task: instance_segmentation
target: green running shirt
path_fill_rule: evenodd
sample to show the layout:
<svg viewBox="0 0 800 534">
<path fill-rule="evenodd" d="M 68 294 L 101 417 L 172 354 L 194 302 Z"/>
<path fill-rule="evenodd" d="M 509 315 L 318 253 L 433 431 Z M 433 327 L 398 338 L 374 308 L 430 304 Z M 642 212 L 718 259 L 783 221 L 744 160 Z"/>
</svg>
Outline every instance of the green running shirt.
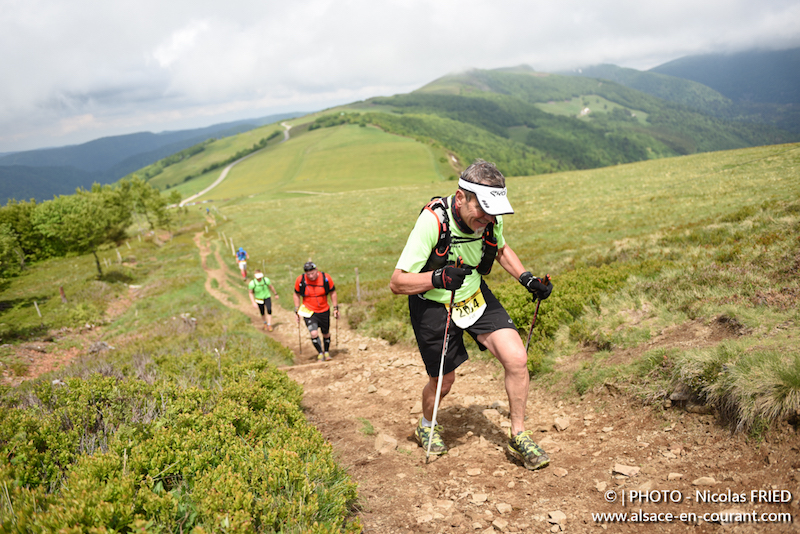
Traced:
<svg viewBox="0 0 800 534">
<path fill-rule="evenodd" d="M 429 210 L 423 210 L 420 214 L 397 263 L 396 268 L 406 272 L 417 273 L 423 268 L 438 240 L 438 221 L 436 215 Z M 481 234 L 468 234 L 461 231 L 455 223 L 452 212 L 452 207 L 454 200 L 454 195 L 448 199 L 448 215 L 451 229 L 451 244 L 447 258 L 448 262 L 454 262 L 458 256 L 462 257 L 464 264 L 474 267 L 480 263 L 482 248 L 482 241 Z M 480 288 L 481 276 L 477 271 L 473 270 L 472 274 L 467 277 L 463 285 L 456 292 L 455 301 L 459 302 L 473 295 Z M 450 291 L 442 289 L 432 289 L 423 294 L 426 299 L 445 304 L 450 304 Z M 503 235 L 503 216 L 496 216 L 497 222 L 494 226 L 494 231 L 497 242 L 498 250 L 506 244 Z M 457 243 L 461 238 L 474 239 L 464 243 Z"/>
<path fill-rule="evenodd" d="M 269 298 L 271 298 L 272 295 L 269 289 L 269 285 L 271 285 L 270 278 L 264 277 L 261 282 L 257 282 L 254 278 L 248 285 L 249 290 L 253 290 L 255 299 L 262 300 Z"/>
</svg>

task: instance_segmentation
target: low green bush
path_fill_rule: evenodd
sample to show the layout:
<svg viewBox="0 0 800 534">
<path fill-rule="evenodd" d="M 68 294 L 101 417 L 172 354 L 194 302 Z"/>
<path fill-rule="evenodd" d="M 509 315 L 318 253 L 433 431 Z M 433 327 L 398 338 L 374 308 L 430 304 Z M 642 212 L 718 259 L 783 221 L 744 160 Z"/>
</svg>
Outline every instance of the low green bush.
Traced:
<svg viewBox="0 0 800 534">
<path fill-rule="evenodd" d="M 357 497 L 355 485 L 333 459 L 330 446 L 305 419 L 300 407 L 302 388 L 265 360 L 248 359 L 226 367 L 211 387 L 182 387 L 174 377 L 148 383 L 135 379 L 94 373 L 85 378 L 72 377 L 60 382 L 40 382 L 32 391 L 5 398 L 0 410 L 0 479 L 4 493 L 0 531 L 50 532 L 63 531 L 127 532 L 144 529 L 154 532 L 359 532 L 361 524 L 351 519 L 351 509 Z M 195 353 L 189 358 L 205 369 L 218 369 L 217 355 Z"/>
<path fill-rule="evenodd" d="M 660 261 L 643 261 L 639 262 L 618 262 L 596 266 L 582 265 L 552 278 L 554 289 L 550 297 L 542 302 L 531 339 L 528 358 L 528 367 L 531 373 L 541 372 L 546 355 L 553 350 L 556 333 L 563 324 L 569 326 L 571 339 L 587 343 L 594 334 L 587 331 L 584 324 L 577 321 L 587 308 L 599 308 L 601 296 L 621 289 L 630 276 L 652 277 L 667 265 Z M 536 308 L 536 302 L 524 288 L 514 281 L 505 281 L 493 291 L 505 307 L 524 339 L 526 340 Z M 609 348 L 609 342 L 601 336 L 591 340 L 599 348 Z"/>
</svg>

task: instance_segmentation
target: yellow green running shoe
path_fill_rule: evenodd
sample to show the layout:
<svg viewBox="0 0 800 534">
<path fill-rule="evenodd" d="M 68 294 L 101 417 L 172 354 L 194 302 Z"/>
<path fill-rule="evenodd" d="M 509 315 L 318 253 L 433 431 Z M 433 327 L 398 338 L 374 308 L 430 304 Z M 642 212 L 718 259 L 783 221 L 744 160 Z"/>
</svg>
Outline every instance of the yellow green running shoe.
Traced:
<svg viewBox="0 0 800 534">
<path fill-rule="evenodd" d="M 441 425 L 435 425 L 434 428 L 423 426 L 421 418 L 415 431 L 415 438 L 427 453 L 429 440 L 432 440 L 430 448 L 430 455 L 441 455 L 446 454 L 448 450 L 441 437 L 442 427 Z"/>
<path fill-rule="evenodd" d="M 532 431 L 527 430 L 509 438 L 508 446 L 508 450 L 513 456 L 522 461 L 525 467 L 530 470 L 536 470 L 544 467 L 548 465 L 550 461 L 548 455 L 531 438 Z"/>
</svg>

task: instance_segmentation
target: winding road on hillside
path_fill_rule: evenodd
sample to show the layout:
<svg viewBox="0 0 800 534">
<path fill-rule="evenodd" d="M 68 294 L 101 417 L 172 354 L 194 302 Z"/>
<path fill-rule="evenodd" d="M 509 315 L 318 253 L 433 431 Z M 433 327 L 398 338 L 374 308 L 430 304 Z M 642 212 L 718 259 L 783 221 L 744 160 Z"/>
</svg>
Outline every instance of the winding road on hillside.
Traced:
<svg viewBox="0 0 800 534">
<path fill-rule="evenodd" d="M 579 399 L 570 381 L 573 372 L 593 354 L 590 350 L 569 361 L 556 362 L 556 374 L 531 386 L 527 424 L 553 460 L 550 466 L 534 473 L 511 461 L 504 452 L 509 415 L 500 367 L 492 361 L 472 360 L 457 370 L 457 381 L 439 412 L 450 453 L 426 465 L 424 452 L 413 439 L 413 430 L 420 415 L 420 391 L 427 378 L 415 347 L 395 345 L 351 331 L 343 318 L 334 330 L 333 361 L 317 362 L 305 328 L 299 329 L 294 314 L 278 305 L 274 307 L 275 331 L 268 334 L 295 353 L 295 362 L 284 370 L 304 388 L 303 406 L 307 417 L 333 446 L 336 457 L 359 485 L 360 502 L 357 511 L 367 533 L 600 532 L 601 526 L 591 514 L 637 512 L 663 514 L 646 531 L 718 533 L 721 525 L 702 521 L 703 514 L 727 511 L 794 514 L 795 523 L 745 523 L 734 527 L 736 533 L 799 532 L 798 499 L 800 495 L 800 451 L 795 432 L 785 425 L 759 443 L 728 433 L 711 414 L 645 406 L 610 386 L 600 386 Z M 238 276 L 232 261 L 210 245 L 209 236 L 199 233 L 195 237 L 208 278 L 205 289 L 222 303 L 245 313 L 260 330 L 261 322 L 243 287 L 229 283 Z M 649 348 L 711 346 L 736 335 L 721 321 L 696 321 L 660 333 L 644 348 L 614 352 L 611 361 L 630 361 Z M 768 489 L 787 489 L 795 496 L 791 503 L 697 503 L 697 492 L 740 493 Z M 624 506 L 610 500 L 632 490 L 679 492 L 681 502 Z M 602 523 L 611 532 L 639 532 L 643 523 Z M 698 520 L 666 522 L 664 514 L 696 513 Z M 209 269 L 206 260 L 213 248 L 219 270 Z M 277 302 L 290 305 L 291 295 L 282 295 Z"/>
<path fill-rule="evenodd" d="M 179 206 L 182 207 L 209 192 L 224 181 L 232 168 L 239 163 L 248 159 L 264 150 L 265 149 L 260 149 L 237 160 L 225 167 L 218 178 L 209 186 L 198 193 L 190 196 L 180 202 Z M 280 123 L 285 129 L 283 133 L 284 137 L 281 143 L 288 141 L 289 137 L 290 137 L 289 132 L 292 126 L 286 122 Z"/>
</svg>

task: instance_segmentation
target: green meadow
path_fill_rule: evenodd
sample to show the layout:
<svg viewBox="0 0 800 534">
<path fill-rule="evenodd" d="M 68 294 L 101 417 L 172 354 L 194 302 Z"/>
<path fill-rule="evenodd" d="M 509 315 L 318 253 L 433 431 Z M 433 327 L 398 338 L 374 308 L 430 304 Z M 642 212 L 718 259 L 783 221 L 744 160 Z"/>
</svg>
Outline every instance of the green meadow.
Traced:
<svg viewBox="0 0 800 534">
<path fill-rule="evenodd" d="M 185 198 L 203 189 L 212 183 L 222 172 L 223 167 L 203 172 L 209 167 L 224 161 L 233 154 L 250 148 L 261 140 L 269 137 L 276 132 L 281 133 L 270 141 L 269 147 L 283 139 L 282 133 L 284 128 L 277 124 L 269 125 L 236 135 L 216 140 L 206 146 L 202 152 L 168 167 L 151 178 L 150 184 L 162 190 L 169 189 L 177 190 Z"/>
<path fill-rule="evenodd" d="M 791 201 L 798 193 L 797 145 L 779 145 L 734 151 L 704 154 L 582 171 L 508 179 L 509 194 L 516 212 L 505 219 L 507 241 L 535 273 L 566 271 L 578 261 L 623 246 L 629 241 L 693 225 L 768 201 Z M 238 246 L 246 247 L 253 261 L 263 262 L 281 284 L 293 280 L 299 267 L 310 258 L 348 284 L 354 283 L 354 269 L 358 267 L 362 283 L 386 284 L 419 210 L 432 196 L 452 194 L 456 184 L 436 179 L 432 170 L 416 179 L 429 182 L 415 185 L 413 176 L 406 181 L 397 176 L 391 181 L 375 179 L 364 170 L 345 182 L 345 192 L 282 198 L 287 186 L 275 183 L 274 173 L 258 170 L 258 165 L 269 160 L 269 151 L 240 164 L 244 166 L 227 190 L 243 189 L 241 183 L 248 182 L 252 191 L 267 190 L 251 198 L 246 192 L 218 205 L 217 226 Z M 326 129 L 361 132 L 363 128 L 346 126 Z M 284 158 L 266 168 L 284 165 Z M 318 170 L 319 175 L 332 171 Z"/>
<path fill-rule="evenodd" d="M 536 107 L 548 113 L 565 116 L 579 117 L 585 120 L 590 120 L 595 116 L 608 114 L 618 110 L 622 111 L 626 108 L 601 96 L 589 94 L 575 97 L 568 100 L 558 101 L 552 101 L 545 103 L 537 103 Z M 633 113 L 637 121 L 643 125 L 647 125 L 647 120 L 648 114 L 640 110 L 628 110 Z M 584 115 L 581 114 L 585 108 L 589 108 L 590 112 Z"/>
<path fill-rule="evenodd" d="M 429 147 L 405 138 L 388 134 L 372 126 L 364 127 L 350 125 L 336 128 L 323 128 L 307 132 L 287 142 L 271 147 L 236 165 L 221 184 L 198 200 L 240 199 L 252 197 L 256 200 L 293 197 L 311 194 L 334 193 L 386 187 L 398 183 L 409 184 L 432 183 L 442 179 L 434 160 L 440 156 Z"/>
</svg>

